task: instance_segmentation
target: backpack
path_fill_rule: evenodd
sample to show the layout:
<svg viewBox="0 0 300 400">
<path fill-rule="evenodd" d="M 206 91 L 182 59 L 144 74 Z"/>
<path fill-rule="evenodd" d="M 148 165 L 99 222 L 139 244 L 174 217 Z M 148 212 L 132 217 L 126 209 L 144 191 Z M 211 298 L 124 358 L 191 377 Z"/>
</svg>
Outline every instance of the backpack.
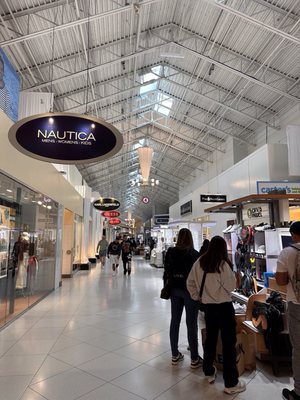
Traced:
<svg viewBox="0 0 300 400">
<path fill-rule="evenodd" d="M 241 281 L 241 287 L 240 287 L 242 294 L 246 296 L 246 297 L 250 297 L 251 295 L 255 293 L 255 290 L 253 277 L 248 271 L 244 273 L 244 274 Z"/>
<path fill-rule="evenodd" d="M 297 260 L 294 273 L 292 277 L 290 277 L 290 281 L 292 285 L 293 289 L 294 292 L 298 303 L 300 303 L 300 245 L 298 244 L 293 244 L 290 246 L 294 248 L 298 251 L 297 256 Z"/>
</svg>

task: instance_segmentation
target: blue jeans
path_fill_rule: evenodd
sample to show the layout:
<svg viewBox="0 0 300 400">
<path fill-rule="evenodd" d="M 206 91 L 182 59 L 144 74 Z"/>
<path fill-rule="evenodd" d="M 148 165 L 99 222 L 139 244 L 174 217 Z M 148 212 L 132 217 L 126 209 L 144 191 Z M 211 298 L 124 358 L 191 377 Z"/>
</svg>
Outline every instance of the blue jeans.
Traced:
<svg viewBox="0 0 300 400">
<path fill-rule="evenodd" d="M 199 355 L 198 350 L 198 302 L 194 301 L 190 296 L 187 290 L 177 288 L 173 288 L 171 292 L 171 319 L 170 328 L 169 332 L 172 356 L 176 357 L 178 354 L 178 347 L 179 331 L 182 314 L 185 307 L 186 315 L 186 321 L 188 341 L 190 349 L 191 355 L 191 360 L 197 360 Z"/>
</svg>

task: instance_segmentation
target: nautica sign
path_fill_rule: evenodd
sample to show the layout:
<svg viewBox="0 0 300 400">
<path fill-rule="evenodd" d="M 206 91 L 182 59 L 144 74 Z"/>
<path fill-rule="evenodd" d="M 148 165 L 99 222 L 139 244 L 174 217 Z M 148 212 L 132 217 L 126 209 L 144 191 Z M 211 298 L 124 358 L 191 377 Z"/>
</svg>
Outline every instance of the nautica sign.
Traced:
<svg viewBox="0 0 300 400">
<path fill-rule="evenodd" d="M 79 114 L 63 113 L 47 113 L 36 115 L 20 120 L 10 128 L 8 135 L 9 140 L 14 147 L 24 154 L 39 160 L 57 163 L 70 164 L 78 164 L 88 162 L 100 161 L 111 157 L 119 151 L 123 144 L 123 138 L 120 132 L 113 126 L 100 119 L 94 117 Z"/>
</svg>

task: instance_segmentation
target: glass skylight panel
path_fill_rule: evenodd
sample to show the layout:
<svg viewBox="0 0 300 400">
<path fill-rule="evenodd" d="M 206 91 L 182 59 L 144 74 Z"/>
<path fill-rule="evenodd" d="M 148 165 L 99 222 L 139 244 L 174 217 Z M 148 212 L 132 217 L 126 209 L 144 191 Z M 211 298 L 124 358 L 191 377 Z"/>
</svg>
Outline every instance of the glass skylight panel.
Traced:
<svg viewBox="0 0 300 400">
<path fill-rule="evenodd" d="M 159 93 L 157 97 L 157 99 L 159 102 L 159 104 L 156 104 L 154 108 L 155 110 L 156 111 L 166 116 L 168 116 L 173 103 L 173 100 L 167 96 L 161 93 Z"/>
</svg>

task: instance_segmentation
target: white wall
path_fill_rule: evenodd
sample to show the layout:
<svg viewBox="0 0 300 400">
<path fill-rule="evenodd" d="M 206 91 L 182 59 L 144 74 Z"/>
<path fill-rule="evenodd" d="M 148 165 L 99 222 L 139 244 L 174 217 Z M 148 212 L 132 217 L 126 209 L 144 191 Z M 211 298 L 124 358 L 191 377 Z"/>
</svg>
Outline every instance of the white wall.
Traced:
<svg viewBox="0 0 300 400">
<path fill-rule="evenodd" d="M 77 214 L 83 216 L 83 199 L 75 189 L 57 170 L 52 164 L 36 160 L 22 154 L 11 145 L 8 140 L 8 131 L 13 123 L 4 113 L 0 112 L 0 139 L 1 143 L 0 150 L 0 171 L 29 187 L 46 195 L 65 207 Z"/>
<path fill-rule="evenodd" d="M 200 194 L 222 194 L 227 196 L 227 201 L 237 198 L 257 193 L 256 182 L 262 180 L 288 179 L 287 147 L 283 144 L 270 144 L 263 146 L 251 154 L 247 157 L 217 176 L 181 197 L 180 201 L 171 206 L 169 211 L 170 215 L 170 221 L 182 219 L 190 220 L 207 215 L 204 210 L 218 204 L 219 203 L 200 203 Z M 212 228 L 213 234 L 221 234 L 226 225 L 227 220 L 235 219 L 235 214 L 219 214 L 215 213 L 210 215 L 210 220 L 218 222 L 216 226 Z M 190 200 L 193 200 L 193 212 L 183 218 L 180 215 L 180 206 Z"/>
</svg>

